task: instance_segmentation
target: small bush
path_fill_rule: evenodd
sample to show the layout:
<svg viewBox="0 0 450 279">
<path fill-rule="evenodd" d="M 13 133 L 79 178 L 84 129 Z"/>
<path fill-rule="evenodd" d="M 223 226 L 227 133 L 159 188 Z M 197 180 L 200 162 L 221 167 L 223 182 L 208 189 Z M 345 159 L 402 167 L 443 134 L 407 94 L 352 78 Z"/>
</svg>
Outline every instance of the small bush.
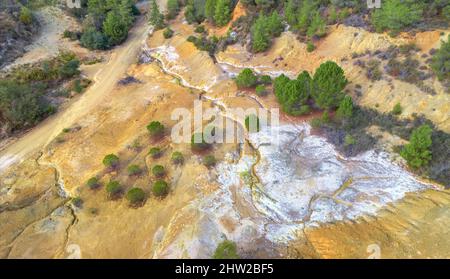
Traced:
<svg viewBox="0 0 450 279">
<path fill-rule="evenodd" d="M 267 91 L 264 85 L 257 85 L 256 87 L 256 91 L 255 89 L 257 95 L 261 97 L 265 96 L 267 95 Z"/>
<path fill-rule="evenodd" d="M 248 132 L 258 132 L 260 129 L 260 124 L 259 119 L 256 115 L 252 114 L 245 117 L 245 126 Z"/>
<path fill-rule="evenodd" d="M 129 165 L 127 169 L 128 174 L 129 176 L 138 175 L 142 172 L 142 169 L 137 165 Z"/>
<path fill-rule="evenodd" d="M 272 78 L 268 75 L 262 75 L 260 78 L 260 82 L 265 85 L 270 85 L 272 82 Z"/>
<path fill-rule="evenodd" d="M 119 164 L 119 158 L 114 154 L 109 154 L 104 157 L 103 162 L 104 166 L 108 168 L 114 168 L 118 166 Z"/>
<path fill-rule="evenodd" d="M 237 248 L 235 243 L 231 241 L 227 240 L 221 242 L 216 249 L 213 256 L 214 259 L 238 259 L 239 257 L 237 253 Z"/>
<path fill-rule="evenodd" d="M 107 193 L 109 198 L 114 198 L 118 196 L 121 193 L 122 189 L 122 188 L 119 182 L 114 180 L 112 180 L 107 184 L 106 189 Z"/>
<path fill-rule="evenodd" d="M 238 88 L 249 88 L 255 86 L 257 82 L 257 77 L 253 72 L 251 69 L 247 68 L 243 70 L 242 70 L 236 78 L 235 81 Z"/>
<path fill-rule="evenodd" d="M 205 31 L 205 29 L 203 25 L 200 25 L 196 27 L 194 31 L 194 32 L 199 33 L 204 33 Z"/>
<path fill-rule="evenodd" d="M 168 27 L 163 31 L 163 35 L 165 39 L 168 39 L 172 37 L 174 33 L 174 32 L 171 28 Z"/>
<path fill-rule="evenodd" d="M 98 189 L 96 188 L 100 187 L 100 183 L 98 178 L 96 177 L 92 177 L 86 182 L 88 183 L 86 183 L 89 188 L 93 190 L 94 189 Z"/>
<path fill-rule="evenodd" d="M 164 135 L 164 125 L 157 121 L 152 121 L 147 127 L 147 129 L 152 137 L 160 137 Z"/>
<path fill-rule="evenodd" d="M 315 46 L 312 42 L 308 42 L 307 45 L 307 52 L 311 52 L 315 50 Z"/>
<path fill-rule="evenodd" d="M 347 134 L 344 139 L 344 145 L 346 146 L 353 145 L 357 142 L 356 141 L 352 135 L 348 134 Z"/>
<path fill-rule="evenodd" d="M 210 146 L 210 144 L 206 143 L 203 133 L 194 133 L 191 138 L 191 148 L 194 150 L 200 151 L 208 149 Z"/>
<path fill-rule="evenodd" d="M 20 12 L 19 18 L 22 23 L 28 25 L 32 23 L 33 19 L 31 11 L 27 7 L 23 6 L 22 5 Z"/>
<path fill-rule="evenodd" d="M 402 112 L 402 108 L 400 103 L 398 103 L 393 107 L 392 112 L 395 115 L 400 115 Z"/>
<path fill-rule="evenodd" d="M 163 180 L 157 180 L 153 185 L 152 190 L 153 194 L 157 197 L 162 197 L 167 195 L 169 191 L 169 188 L 167 183 Z"/>
<path fill-rule="evenodd" d="M 145 199 L 145 193 L 142 189 L 138 188 L 131 188 L 127 193 L 126 197 L 128 201 L 129 201 L 131 205 L 137 205 L 142 204 Z"/>
<path fill-rule="evenodd" d="M 160 157 L 162 155 L 162 151 L 161 149 L 157 147 L 154 147 L 149 150 L 149 154 L 152 158 L 156 159 Z"/>
<path fill-rule="evenodd" d="M 203 161 L 202 159 L 204 165 L 209 168 L 209 167 L 213 167 L 216 163 L 217 162 L 215 157 L 212 155 L 206 155 L 203 159 Z"/>
<path fill-rule="evenodd" d="M 182 164 L 184 162 L 184 158 L 182 153 L 177 151 L 176 151 L 172 153 L 171 160 L 173 164 Z"/>
<path fill-rule="evenodd" d="M 71 202 L 75 207 L 80 208 L 82 207 L 83 201 L 80 197 L 76 197 L 72 198 Z"/>
<path fill-rule="evenodd" d="M 161 165 L 155 165 L 152 169 L 152 173 L 154 176 L 159 178 L 163 177 L 166 173 L 165 168 Z"/>
</svg>

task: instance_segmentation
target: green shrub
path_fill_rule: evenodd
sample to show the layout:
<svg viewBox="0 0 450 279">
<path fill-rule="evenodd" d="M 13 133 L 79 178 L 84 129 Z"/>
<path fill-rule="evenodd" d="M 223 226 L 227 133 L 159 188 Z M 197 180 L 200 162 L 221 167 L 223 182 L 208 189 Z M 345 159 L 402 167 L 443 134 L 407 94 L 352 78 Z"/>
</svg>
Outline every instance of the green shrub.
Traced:
<svg viewBox="0 0 450 279">
<path fill-rule="evenodd" d="M 153 194 L 157 197 L 162 197 L 167 195 L 169 191 L 169 187 L 167 183 L 163 180 L 157 180 L 153 185 L 152 190 Z"/>
<path fill-rule="evenodd" d="M 80 61 L 76 59 L 74 59 L 66 63 L 59 67 L 58 71 L 61 78 L 70 78 L 80 73 L 79 69 Z"/>
<path fill-rule="evenodd" d="M 198 25 L 194 30 L 194 32 L 199 33 L 204 33 L 206 31 L 204 26 L 202 25 Z"/>
<path fill-rule="evenodd" d="M 268 75 L 262 75 L 260 78 L 260 82 L 265 85 L 270 85 L 272 82 L 272 78 Z"/>
<path fill-rule="evenodd" d="M 440 49 L 433 55 L 432 60 L 431 67 L 433 71 L 436 75 L 440 81 L 450 81 L 450 34 L 447 38 L 447 42 L 442 42 L 441 45 Z"/>
<path fill-rule="evenodd" d="M 47 100 L 43 97 L 41 92 L 33 88 L 28 84 L 19 83 L 15 80 L 10 80 L 4 79 L 0 81 L 0 118 L 3 123 L 7 123 L 11 130 L 16 130 L 32 126 L 47 115 L 51 113 L 51 108 L 53 108 Z"/>
<path fill-rule="evenodd" d="M 173 164 L 182 164 L 184 162 L 184 158 L 182 153 L 177 151 L 176 151 L 172 153 L 171 160 Z"/>
<path fill-rule="evenodd" d="M 104 50 L 108 48 L 109 48 L 108 38 L 102 33 L 98 31 L 93 27 L 88 27 L 82 34 L 80 38 L 80 42 L 82 46 L 87 48 L 91 50 Z"/>
<path fill-rule="evenodd" d="M 392 112 L 395 115 L 400 115 L 402 112 L 402 108 L 400 103 L 398 103 L 393 107 Z"/>
<path fill-rule="evenodd" d="M 252 114 L 245 117 L 245 126 L 248 132 L 259 132 L 260 128 L 260 123 L 259 119 L 256 115 Z"/>
<path fill-rule="evenodd" d="M 71 202 L 75 207 L 80 208 L 82 207 L 83 201 L 80 197 L 75 197 L 71 199 Z"/>
<path fill-rule="evenodd" d="M 242 70 L 236 78 L 235 81 L 238 88 L 249 88 L 255 86 L 257 83 L 257 77 L 253 72 L 251 69 L 247 68 L 243 70 Z"/>
<path fill-rule="evenodd" d="M 205 166 L 209 168 L 209 167 L 213 167 L 216 163 L 217 162 L 216 158 L 212 155 L 207 155 L 205 156 L 204 156 L 202 161 Z"/>
<path fill-rule="evenodd" d="M 96 177 L 92 177 L 86 182 L 88 183 L 86 183 L 89 188 L 93 190 L 94 189 L 98 189 L 96 188 L 100 187 L 100 183 L 98 178 Z"/>
<path fill-rule="evenodd" d="M 213 256 L 214 259 L 238 259 L 239 257 L 237 253 L 237 248 L 235 243 L 231 241 L 227 240 L 221 242 L 216 249 Z"/>
<path fill-rule="evenodd" d="M 119 157 L 118 157 L 114 154 L 109 154 L 104 157 L 103 162 L 104 166 L 108 168 L 114 168 L 118 166 L 119 164 Z"/>
<path fill-rule="evenodd" d="M 28 25 L 32 23 L 33 19 L 31 11 L 27 7 L 23 6 L 22 6 L 20 11 L 19 20 L 24 24 Z"/>
<path fill-rule="evenodd" d="M 132 188 L 127 192 L 126 197 L 128 201 L 129 201 L 131 205 L 137 205 L 142 204 L 145 199 L 146 198 L 145 193 L 141 188 L 139 188 L 135 187 L 137 188 Z"/>
<path fill-rule="evenodd" d="M 267 91 L 264 85 L 257 85 L 255 90 L 257 95 L 261 97 L 265 96 L 267 95 Z"/>
<path fill-rule="evenodd" d="M 208 149 L 210 146 L 210 144 L 206 143 L 203 133 L 194 133 L 191 138 L 191 148 L 194 150 L 200 151 Z"/>
<path fill-rule="evenodd" d="M 152 137 L 160 137 L 164 135 L 164 129 L 165 129 L 164 125 L 157 121 L 152 121 L 147 127 L 147 129 Z"/>
<path fill-rule="evenodd" d="M 106 185 L 106 190 L 109 197 L 110 198 L 114 198 L 118 196 L 121 192 L 122 191 L 122 187 L 118 181 L 112 180 Z"/>
<path fill-rule="evenodd" d="M 356 141 L 352 135 L 348 134 L 346 134 L 344 140 L 344 145 L 346 146 L 353 145 L 357 142 Z"/>
<path fill-rule="evenodd" d="M 165 39 L 167 39 L 171 38 L 173 36 L 174 32 L 171 28 L 168 27 L 164 30 L 163 35 Z"/>
<path fill-rule="evenodd" d="M 155 159 L 160 157 L 162 155 L 162 151 L 161 149 L 157 147 L 154 147 L 149 150 L 149 155 L 153 158 Z"/>
<path fill-rule="evenodd" d="M 307 42 L 307 51 L 310 52 L 311 52 L 315 50 L 315 46 L 312 42 L 308 41 L 310 42 Z"/>
<path fill-rule="evenodd" d="M 132 164 L 134 165 L 129 165 L 127 169 L 127 171 L 129 176 L 138 175 L 142 172 L 142 169 L 137 165 L 136 165 Z"/>
<path fill-rule="evenodd" d="M 166 173 L 165 168 L 161 165 L 155 165 L 152 169 L 152 173 L 155 177 L 159 177 L 159 178 L 164 176 Z"/>
<path fill-rule="evenodd" d="M 353 102 L 351 97 L 349 96 L 345 96 L 339 104 L 338 108 L 336 112 L 336 115 L 341 118 L 348 118 L 352 117 L 353 113 Z"/>
<path fill-rule="evenodd" d="M 432 157 L 432 152 L 431 154 L 430 148 L 432 144 L 431 133 L 432 135 L 432 129 L 427 125 L 425 124 L 413 130 L 411 134 L 409 144 L 405 145 L 401 151 L 400 154 L 407 162 L 410 167 L 417 169 L 428 166 L 429 163 Z"/>
</svg>

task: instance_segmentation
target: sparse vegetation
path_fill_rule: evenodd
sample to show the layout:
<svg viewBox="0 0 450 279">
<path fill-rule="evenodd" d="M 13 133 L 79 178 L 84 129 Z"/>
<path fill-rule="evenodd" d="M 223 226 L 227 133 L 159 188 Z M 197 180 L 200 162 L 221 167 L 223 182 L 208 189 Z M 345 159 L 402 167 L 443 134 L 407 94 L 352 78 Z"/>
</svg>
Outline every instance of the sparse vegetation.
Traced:
<svg viewBox="0 0 450 279">
<path fill-rule="evenodd" d="M 239 257 L 237 253 L 237 248 L 235 243 L 231 241 L 227 240 L 221 242 L 216 249 L 213 256 L 214 259 L 238 259 Z"/>
</svg>

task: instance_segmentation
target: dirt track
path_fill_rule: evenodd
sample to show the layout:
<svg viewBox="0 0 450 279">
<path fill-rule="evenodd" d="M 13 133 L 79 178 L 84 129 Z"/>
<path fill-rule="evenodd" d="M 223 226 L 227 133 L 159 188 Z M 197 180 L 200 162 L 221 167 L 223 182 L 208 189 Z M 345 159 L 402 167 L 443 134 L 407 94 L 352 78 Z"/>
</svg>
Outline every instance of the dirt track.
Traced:
<svg viewBox="0 0 450 279">
<path fill-rule="evenodd" d="M 109 62 L 102 67 L 94 76 L 94 85 L 87 90 L 82 96 L 65 110 L 59 112 L 45 120 L 29 132 L 0 152 L 0 171 L 13 164 L 21 161 L 25 159 L 31 154 L 37 151 L 47 144 L 59 134 L 63 129 L 72 125 L 80 118 L 88 113 L 104 100 L 113 89 L 120 78 L 124 76 L 129 66 L 133 63 L 135 63 L 143 42 L 147 38 L 149 27 L 145 16 L 141 16 L 138 20 L 134 28 L 130 31 L 128 40 L 122 45 L 114 49 Z"/>
</svg>

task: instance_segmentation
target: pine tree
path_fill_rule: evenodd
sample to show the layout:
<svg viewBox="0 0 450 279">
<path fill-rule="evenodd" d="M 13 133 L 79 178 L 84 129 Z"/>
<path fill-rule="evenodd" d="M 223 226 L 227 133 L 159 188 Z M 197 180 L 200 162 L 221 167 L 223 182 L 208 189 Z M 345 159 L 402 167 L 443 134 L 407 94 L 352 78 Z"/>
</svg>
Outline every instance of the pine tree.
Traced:
<svg viewBox="0 0 450 279">
<path fill-rule="evenodd" d="M 216 25 L 219 26 L 224 26 L 229 22 L 231 18 L 230 9 L 230 4 L 229 0 L 217 0 L 217 3 L 215 8 L 214 19 Z"/>
<path fill-rule="evenodd" d="M 313 90 L 312 95 L 315 101 L 316 105 L 323 109 L 328 109 L 336 106 L 340 103 L 344 96 L 343 90 L 348 82 L 345 77 L 344 72 L 335 62 L 331 61 L 326 62 L 321 64 L 314 74 L 313 81 L 314 86 Z"/>
<path fill-rule="evenodd" d="M 266 22 L 266 18 L 264 15 L 260 15 L 256 21 L 253 25 L 251 29 L 252 41 L 252 48 L 254 52 L 262 52 L 268 49 L 270 45 L 270 37 L 267 31 Z"/>
<path fill-rule="evenodd" d="M 288 1 L 285 5 L 285 10 L 284 12 L 287 23 L 292 26 L 296 26 L 297 24 L 297 6 L 294 0 L 288 0 Z"/>
<path fill-rule="evenodd" d="M 307 30 L 307 34 L 309 37 L 313 37 L 315 35 L 320 36 L 318 37 L 325 35 L 325 22 L 320 15 L 320 13 L 319 12 L 315 12 L 313 16 L 310 24 Z"/>
<path fill-rule="evenodd" d="M 172 19 L 176 17 L 178 15 L 179 9 L 180 8 L 179 5 L 178 0 L 168 0 L 167 5 L 167 11 L 168 9 L 167 17 L 168 19 Z"/>
<path fill-rule="evenodd" d="M 214 22 L 215 11 L 216 5 L 216 0 L 206 0 L 205 7 L 205 15 L 209 21 Z"/>
<path fill-rule="evenodd" d="M 401 150 L 400 154 L 407 162 L 410 167 L 417 169 L 427 166 L 432 157 L 432 154 L 430 150 L 432 143 L 431 134 L 432 136 L 432 129 L 427 125 L 422 125 L 413 131 L 410 137 L 410 142 Z"/>
<path fill-rule="evenodd" d="M 268 32 L 271 36 L 278 37 L 282 32 L 284 28 L 281 17 L 279 15 L 276 11 L 272 13 L 272 14 L 267 20 L 267 26 Z"/>
<path fill-rule="evenodd" d="M 353 113 L 353 102 L 351 97 L 346 95 L 340 103 L 338 109 L 336 113 L 337 116 L 342 119 L 344 118 L 348 118 L 352 117 Z"/>
<path fill-rule="evenodd" d="M 127 24 L 121 16 L 118 11 L 114 10 L 113 10 L 109 12 L 108 13 L 105 20 L 103 24 L 103 29 L 106 36 L 108 36 L 112 44 L 115 45 L 119 44 L 124 41 L 127 37 L 128 33 L 128 26 Z"/>
<path fill-rule="evenodd" d="M 129 29 L 132 25 L 134 20 L 133 13 L 133 6 L 134 4 L 132 0 L 121 0 L 119 7 L 119 13 L 122 18 L 122 19 L 127 25 Z"/>
<path fill-rule="evenodd" d="M 164 28 L 165 24 L 164 23 L 164 17 L 160 11 L 158 6 L 156 2 L 156 0 L 152 0 L 151 5 L 151 11 L 149 20 L 150 22 L 155 28 L 157 30 Z"/>
</svg>

